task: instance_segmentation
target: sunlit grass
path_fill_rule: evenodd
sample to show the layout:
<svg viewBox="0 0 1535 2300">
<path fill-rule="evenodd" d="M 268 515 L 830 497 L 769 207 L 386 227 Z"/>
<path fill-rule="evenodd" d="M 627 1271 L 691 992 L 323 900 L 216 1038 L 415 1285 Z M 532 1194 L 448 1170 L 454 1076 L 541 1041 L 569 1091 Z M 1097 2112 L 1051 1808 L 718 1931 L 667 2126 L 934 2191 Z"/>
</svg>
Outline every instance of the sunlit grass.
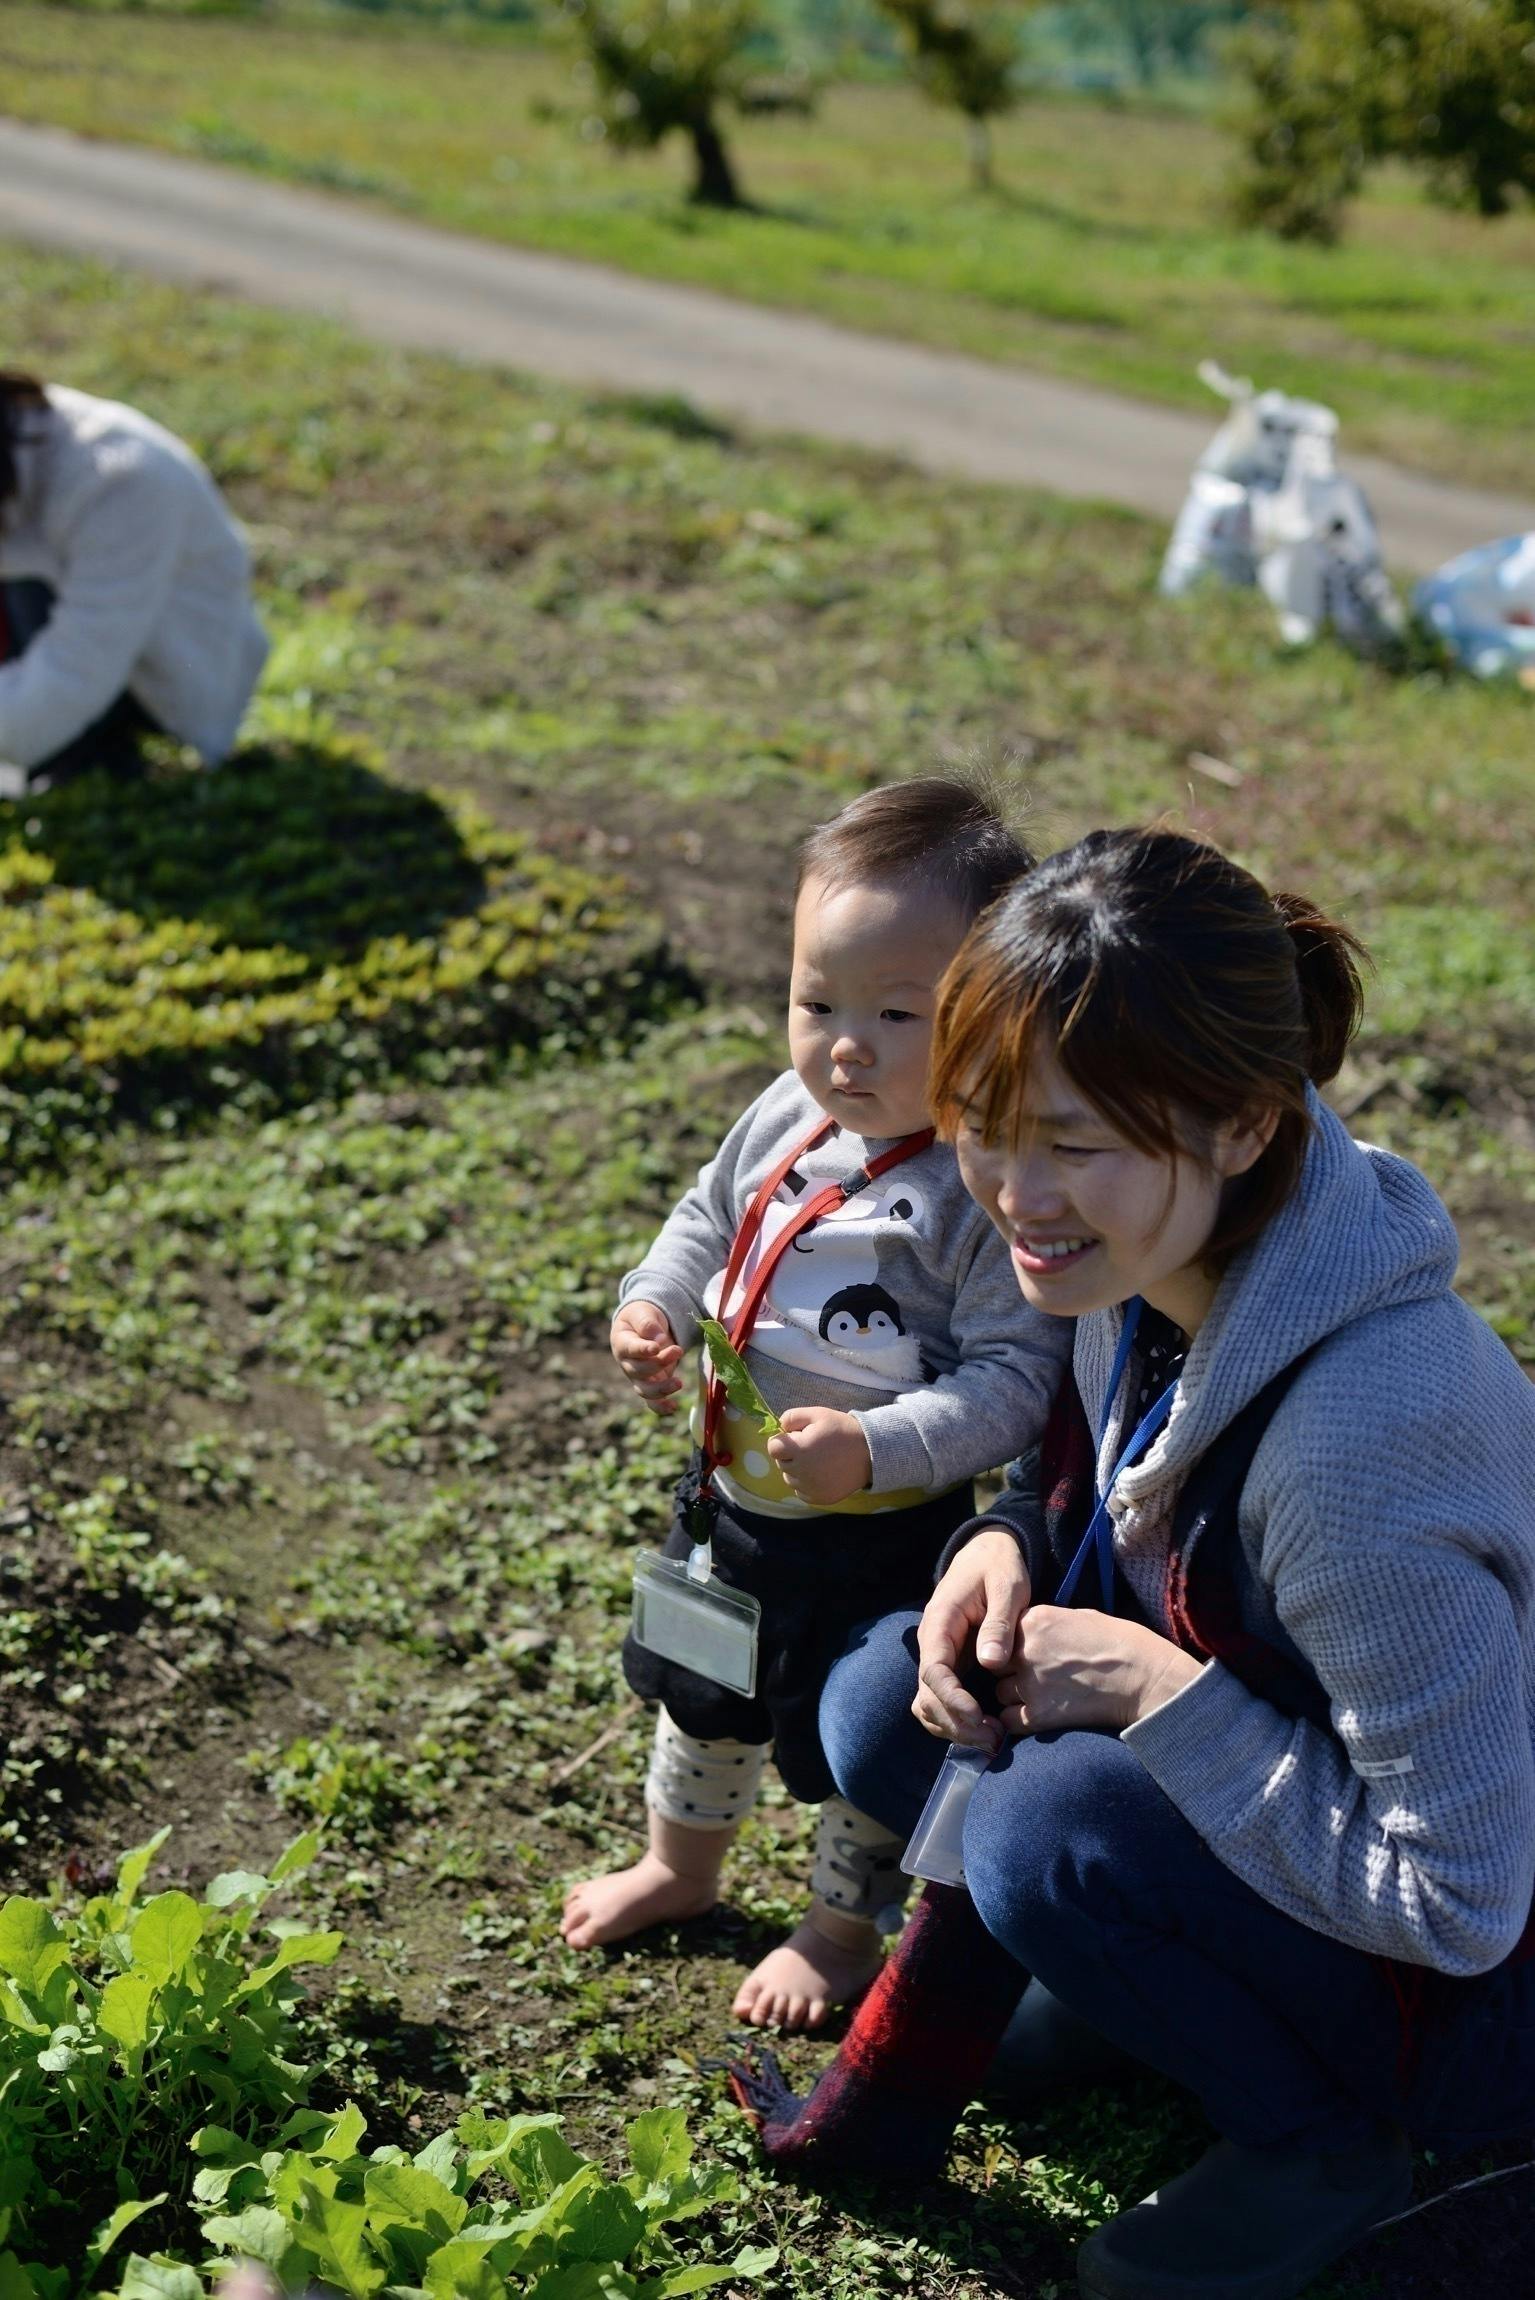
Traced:
<svg viewBox="0 0 1535 2300">
<path fill-rule="evenodd" d="M 1535 343 L 1528 284 L 1535 257 L 1535 215 L 1488 223 L 1428 205 L 1403 178 L 1384 177 L 1353 212 L 1342 248 L 1309 250 L 1229 229 L 1221 207 L 1233 146 L 1213 120 L 1063 99 L 1033 101 L 997 127 L 999 191 L 983 198 L 968 191 L 959 126 L 898 83 L 829 87 L 815 119 L 748 120 L 733 130 L 756 213 L 729 217 L 688 207 L 682 150 L 616 158 L 579 135 L 585 102 L 571 59 L 517 34 L 91 14 L 9 7 L 0 14 L 0 62 L 8 111 L 100 134 L 133 138 L 389 203 L 457 228 L 818 312 L 863 327 L 1211 409 L 1192 372 L 1202 356 L 1339 405 L 1347 440 L 1431 469 L 1527 489 Z"/>
</svg>

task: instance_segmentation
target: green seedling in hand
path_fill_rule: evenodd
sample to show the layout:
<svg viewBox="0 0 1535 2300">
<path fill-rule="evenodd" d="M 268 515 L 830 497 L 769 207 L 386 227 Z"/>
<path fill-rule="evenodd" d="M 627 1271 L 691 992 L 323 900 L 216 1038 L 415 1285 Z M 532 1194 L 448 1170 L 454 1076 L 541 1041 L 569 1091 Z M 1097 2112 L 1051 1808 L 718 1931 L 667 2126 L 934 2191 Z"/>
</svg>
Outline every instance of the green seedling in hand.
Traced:
<svg viewBox="0 0 1535 2300">
<path fill-rule="evenodd" d="M 757 1421 L 764 1436 L 777 1434 L 781 1427 L 778 1417 L 772 1412 L 721 1324 L 714 1319 L 704 1319 L 700 1326 L 710 1360 L 732 1406 Z"/>
</svg>

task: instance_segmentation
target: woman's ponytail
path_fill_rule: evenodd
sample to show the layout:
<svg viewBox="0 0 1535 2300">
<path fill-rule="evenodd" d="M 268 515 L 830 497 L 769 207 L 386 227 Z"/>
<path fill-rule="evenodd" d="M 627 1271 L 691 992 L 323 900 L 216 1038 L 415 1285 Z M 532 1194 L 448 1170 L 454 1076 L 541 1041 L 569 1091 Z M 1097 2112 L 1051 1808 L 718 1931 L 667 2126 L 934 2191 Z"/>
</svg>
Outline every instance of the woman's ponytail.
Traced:
<svg viewBox="0 0 1535 2300">
<path fill-rule="evenodd" d="M 1360 966 L 1368 961 L 1364 946 L 1353 933 L 1321 912 L 1307 897 L 1282 891 L 1271 898 L 1292 943 L 1309 1041 L 1308 1074 L 1318 1088 L 1335 1078 L 1362 1016 L 1363 996 Z"/>
</svg>

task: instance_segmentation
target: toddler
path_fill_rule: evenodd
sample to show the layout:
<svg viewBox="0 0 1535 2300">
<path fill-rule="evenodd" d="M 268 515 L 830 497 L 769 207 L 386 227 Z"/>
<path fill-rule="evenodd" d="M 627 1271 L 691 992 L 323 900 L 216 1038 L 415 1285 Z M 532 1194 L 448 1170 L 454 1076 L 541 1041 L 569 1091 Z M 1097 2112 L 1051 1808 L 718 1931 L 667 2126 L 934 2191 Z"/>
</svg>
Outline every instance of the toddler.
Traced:
<svg viewBox="0 0 1535 2300">
<path fill-rule="evenodd" d="M 630 1686 L 660 1707 L 647 1785 L 649 1848 L 634 1866 L 572 1887 L 561 1929 L 573 1947 L 597 1946 L 713 1907 L 726 1848 L 753 1802 L 769 1749 L 793 1797 L 822 1804 L 809 1911 L 795 1933 L 747 1977 L 733 2014 L 758 2026 L 813 2027 L 871 1980 L 881 1958 L 879 1918 L 901 1901 L 901 1841 L 835 1796 L 816 1726 L 821 1686 L 857 1621 L 927 1599 L 939 1553 L 973 1511 L 971 1477 L 1035 1443 L 1070 1346 L 1070 1325 L 1023 1304 L 1004 1241 L 962 1187 L 952 1151 L 932 1138 L 925 1081 L 936 985 L 973 920 L 1032 859 L 987 800 L 963 784 L 934 776 L 867 793 L 803 842 L 794 918 L 788 1070 L 749 1107 L 668 1219 L 640 1267 L 624 1278 L 610 1345 L 629 1382 L 658 1414 L 677 1410 L 683 1354 L 707 1314 L 732 1326 L 764 1260 L 773 1266 L 743 1348 L 747 1366 L 782 1430 L 765 1440 L 753 1420 L 727 1407 L 696 1423 L 719 1510 L 713 1528 L 715 1574 L 761 1602 L 756 1693 L 749 1699 L 627 1640 L 624 1659 Z M 797 1205 L 832 1182 L 845 1194 L 782 1247 Z M 698 1487 L 685 1479 L 666 1555 L 690 1555 L 685 1503 Z"/>
</svg>

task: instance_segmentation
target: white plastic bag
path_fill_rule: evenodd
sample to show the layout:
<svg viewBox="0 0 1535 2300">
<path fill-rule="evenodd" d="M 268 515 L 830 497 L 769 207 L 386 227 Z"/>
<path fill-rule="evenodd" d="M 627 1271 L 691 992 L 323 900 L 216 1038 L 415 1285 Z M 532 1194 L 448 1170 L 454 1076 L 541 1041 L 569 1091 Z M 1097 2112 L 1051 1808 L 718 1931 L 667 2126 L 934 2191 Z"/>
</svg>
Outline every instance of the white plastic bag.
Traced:
<svg viewBox="0 0 1535 2300">
<path fill-rule="evenodd" d="M 1484 678 L 1512 673 L 1535 685 L 1535 531 L 1476 546 L 1447 563 L 1419 584 L 1412 598 L 1415 611 L 1473 673 Z"/>
<path fill-rule="evenodd" d="M 1292 644 L 1308 643 L 1329 625 L 1359 653 L 1377 653 L 1401 636 L 1403 615 L 1383 566 L 1377 530 L 1364 493 L 1337 467 L 1337 416 L 1325 405 L 1274 391 L 1262 392 L 1207 361 L 1199 370 L 1202 378 L 1232 409 L 1199 459 L 1164 558 L 1158 585 L 1165 595 L 1182 595 L 1204 577 L 1240 586 L 1259 585 L 1277 610 L 1282 635 Z"/>
<path fill-rule="evenodd" d="M 1282 635 L 1288 644 L 1308 644 L 1329 625 L 1355 653 L 1374 655 L 1400 638 L 1405 620 L 1385 572 L 1375 523 L 1361 488 L 1338 470 L 1331 435 L 1299 434 L 1292 445 L 1283 486 L 1254 499 L 1253 526 L 1259 585 L 1276 610 Z"/>
<path fill-rule="evenodd" d="M 1200 456 L 1162 566 L 1159 587 L 1165 595 L 1182 595 L 1204 574 L 1245 588 L 1258 580 L 1252 536 L 1254 498 L 1282 487 L 1294 443 L 1300 436 L 1333 436 L 1338 425 L 1334 412 L 1322 405 L 1275 391 L 1257 392 L 1249 379 L 1231 377 L 1212 360 L 1199 366 L 1200 380 L 1229 403 L 1231 411 Z"/>
</svg>

